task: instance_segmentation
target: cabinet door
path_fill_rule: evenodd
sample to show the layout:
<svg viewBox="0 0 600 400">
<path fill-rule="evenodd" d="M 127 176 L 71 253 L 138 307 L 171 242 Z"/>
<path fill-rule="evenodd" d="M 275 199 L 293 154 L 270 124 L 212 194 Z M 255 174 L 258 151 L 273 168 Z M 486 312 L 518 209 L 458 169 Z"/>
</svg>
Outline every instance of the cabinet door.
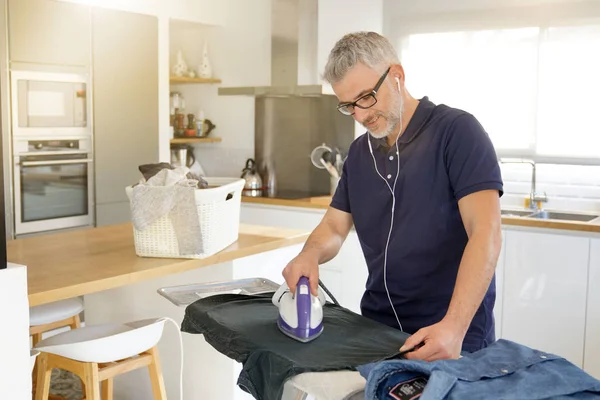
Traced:
<svg viewBox="0 0 600 400">
<path fill-rule="evenodd" d="M 340 270 L 342 274 L 343 282 L 342 290 L 344 299 L 344 306 L 349 309 L 360 314 L 360 302 L 364 293 L 368 274 L 368 270 L 364 256 L 356 231 L 351 230 L 340 252 L 339 257 Z"/>
<path fill-rule="evenodd" d="M 139 181 L 141 175 L 138 169 L 139 165 L 158 162 L 158 22 L 156 17 L 114 10 L 95 8 L 93 12 L 93 66 L 94 70 L 93 87 L 94 106 L 97 226 L 126 222 L 130 219 L 129 202 L 124 188 Z"/>
<path fill-rule="evenodd" d="M 506 231 L 506 243 L 502 332 L 503 337 L 530 347 L 562 356 L 580 367 L 583 363 L 583 354 L 589 245 L 591 239 L 580 237 L 563 235 L 517 231 Z"/>
<path fill-rule="evenodd" d="M 242 202 L 241 206 L 240 219 L 241 223 L 280 227 L 292 229 L 308 230 L 311 231 L 316 228 L 321 221 L 324 215 L 326 210 L 322 209 L 313 209 L 294 207 L 255 204 Z"/>
<path fill-rule="evenodd" d="M 86 66 L 90 66 L 90 10 L 89 6 L 58 1 L 40 0 L 8 0 L 9 50 L 11 62 L 37 63 L 44 64 Z"/>
<path fill-rule="evenodd" d="M 591 244 L 589 271 L 589 283 L 588 292 L 587 311 L 585 352 L 584 359 L 584 370 L 596 378 L 600 380 L 600 239 L 592 239 Z"/>
<path fill-rule="evenodd" d="M 505 242 L 506 234 L 504 230 L 502 232 L 502 245 L 497 264 L 496 271 L 496 299 L 494 309 L 496 339 L 499 339 L 503 337 L 502 329 L 503 307 L 504 279 L 504 271 L 505 255 L 506 249 Z"/>
</svg>

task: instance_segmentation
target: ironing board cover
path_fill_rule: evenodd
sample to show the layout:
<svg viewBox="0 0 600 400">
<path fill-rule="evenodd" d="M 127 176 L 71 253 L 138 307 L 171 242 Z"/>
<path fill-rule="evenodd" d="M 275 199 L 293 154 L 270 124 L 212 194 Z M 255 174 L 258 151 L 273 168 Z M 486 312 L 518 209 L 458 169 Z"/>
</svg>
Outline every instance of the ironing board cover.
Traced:
<svg viewBox="0 0 600 400">
<path fill-rule="evenodd" d="M 279 331 L 277 324 L 278 310 L 271 302 L 272 293 L 254 296 L 234 294 L 216 295 L 199 300 L 187 306 L 181 329 L 184 333 L 203 334 L 208 343 L 221 353 L 243 364 L 243 368 L 238 380 L 238 386 L 259 400 L 280 400 L 285 381 L 289 378 L 301 373 L 342 370 L 352 370 L 361 365 L 395 357 L 408 335 L 398 330 L 369 319 L 342 307 L 328 302 L 324 307 L 324 331 L 319 337 L 308 343 L 302 343 L 288 337 Z"/>
</svg>

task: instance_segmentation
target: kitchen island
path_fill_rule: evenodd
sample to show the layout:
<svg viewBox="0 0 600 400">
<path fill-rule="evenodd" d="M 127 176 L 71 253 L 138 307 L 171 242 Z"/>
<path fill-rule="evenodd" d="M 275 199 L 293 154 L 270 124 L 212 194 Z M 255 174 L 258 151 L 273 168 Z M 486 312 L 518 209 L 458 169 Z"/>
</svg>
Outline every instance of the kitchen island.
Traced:
<svg viewBox="0 0 600 400">
<path fill-rule="evenodd" d="M 8 261 L 28 266 L 28 295 L 31 307 L 77 296 L 84 297 L 84 323 L 88 325 L 131 321 L 148 318 L 168 317 L 180 324 L 186 308 L 176 306 L 158 294 L 157 290 L 163 287 L 258 277 L 270 279 L 278 284 L 284 283 L 281 273 L 287 262 L 297 254 L 308 236 L 309 231 L 241 224 L 239 237 L 236 242 L 217 254 L 201 259 L 143 258 L 135 254 L 132 224 L 124 224 L 18 239 L 7 243 Z M 235 385 L 241 365 L 216 352 L 200 335 L 183 334 L 184 362 L 184 399 L 245 399 L 250 398 Z M 179 399 L 179 332 L 168 324 L 158 345 L 168 398 Z M 114 397 L 135 400 L 146 400 L 153 397 L 147 370 L 141 369 L 115 378 Z"/>
<path fill-rule="evenodd" d="M 239 239 L 233 244 L 217 254 L 201 259 L 145 258 L 137 256 L 135 252 L 132 224 L 124 224 L 25 238 L 7 242 L 8 261 L 27 266 L 28 278 L 28 294 L 30 306 L 34 306 L 123 286 L 209 266 L 304 242 L 309 234 L 305 231 L 241 224 Z"/>
</svg>

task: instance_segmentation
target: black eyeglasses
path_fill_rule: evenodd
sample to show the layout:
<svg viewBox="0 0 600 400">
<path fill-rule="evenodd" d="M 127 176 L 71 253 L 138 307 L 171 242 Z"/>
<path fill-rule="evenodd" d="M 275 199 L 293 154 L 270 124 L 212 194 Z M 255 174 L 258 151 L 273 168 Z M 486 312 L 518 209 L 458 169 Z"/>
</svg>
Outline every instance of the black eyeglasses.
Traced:
<svg viewBox="0 0 600 400">
<path fill-rule="evenodd" d="M 390 66 L 381 77 L 372 91 L 362 96 L 355 101 L 350 103 L 342 103 L 337 106 L 338 111 L 345 115 L 352 115 L 355 113 L 354 108 L 357 107 L 363 109 L 367 109 L 371 107 L 377 103 L 376 95 L 379 89 L 386 77 L 389 72 L 390 68 Z"/>
</svg>

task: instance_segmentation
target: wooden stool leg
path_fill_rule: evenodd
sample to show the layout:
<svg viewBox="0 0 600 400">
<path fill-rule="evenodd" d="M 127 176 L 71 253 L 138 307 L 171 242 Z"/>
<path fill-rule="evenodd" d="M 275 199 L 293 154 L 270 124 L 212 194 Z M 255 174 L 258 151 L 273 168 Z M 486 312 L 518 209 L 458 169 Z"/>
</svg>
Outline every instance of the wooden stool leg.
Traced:
<svg viewBox="0 0 600 400">
<path fill-rule="evenodd" d="M 113 378 L 109 378 L 103 381 L 102 382 L 102 400 L 113 400 L 113 387 L 114 385 Z"/>
<path fill-rule="evenodd" d="M 98 363 L 83 363 L 83 381 L 85 385 L 85 400 L 101 400 L 100 394 L 100 390 L 98 376 Z"/>
<path fill-rule="evenodd" d="M 151 382 L 155 400 L 167 400 L 160 362 L 158 353 L 158 349 L 156 346 L 148 351 L 152 356 L 152 362 L 148 366 L 150 377 Z"/>
<path fill-rule="evenodd" d="M 37 378 L 35 396 L 35 400 L 47 400 L 49 396 L 50 383 L 52 368 L 48 361 L 48 354 L 42 352 L 37 358 Z"/>
<path fill-rule="evenodd" d="M 72 317 L 71 316 L 71 320 L 69 324 L 70 329 L 74 330 L 81 327 L 81 324 L 80 315 L 78 314 Z M 79 377 L 81 379 L 82 391 L 84 393 L 86 392 L 84 380 Z"/>
<path fill-rule="evenodd" d="M 78 314 L 74 316 L 73 315 L 71 323 L 69 325 L 71 329 L 76 329 L 81 327 L 81 322 L 79 314 Z"/>
<path fill-rule="evenodd" d="M 42 333 L 37 333 L 32 335 L 32 347 L 35 347 L 42 339 Z"/>
</svg>

